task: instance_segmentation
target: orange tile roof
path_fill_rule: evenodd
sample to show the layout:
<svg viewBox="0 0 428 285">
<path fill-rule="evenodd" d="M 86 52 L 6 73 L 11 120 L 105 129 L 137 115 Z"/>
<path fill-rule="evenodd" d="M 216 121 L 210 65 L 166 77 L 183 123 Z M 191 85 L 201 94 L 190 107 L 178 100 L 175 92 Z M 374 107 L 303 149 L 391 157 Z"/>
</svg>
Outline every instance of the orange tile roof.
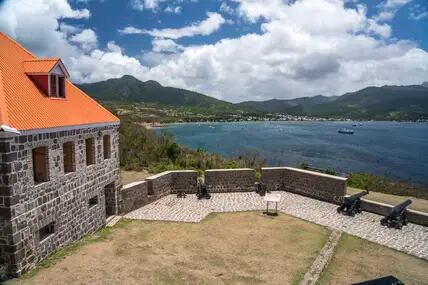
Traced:
<svg viewBox="0 0 428 285">
<path fill-rule="evenodd" d="M 23 47 L 3 33 L 0 32 L 0 125 L 5 125 L 20 130 L 25 130 L 84 125 L 90 124 L 119 122 L 119 119 L 75 86 L 68 80 L 66 80 L 65 93 L 66 98 L 55 98 L 47 97 L 36 85 L 25 72 L 27 68 L 35 68 L 34 62 L 37 66 L 39 63 L 38 59 Z M 41 64 L 42 70 L 46 70 L 50 67 L 53 68 L 52 61 L 60 59 L 43 59 Z"/>
<path fill-rule="evenodd" d="M 56 65 L 60 60 L 59 58 L 45 58 L 41 59 L 35 59 L 25 60 L 24 63 L 24 71 L 27 73 L 49 73 Z"/>
</svg>

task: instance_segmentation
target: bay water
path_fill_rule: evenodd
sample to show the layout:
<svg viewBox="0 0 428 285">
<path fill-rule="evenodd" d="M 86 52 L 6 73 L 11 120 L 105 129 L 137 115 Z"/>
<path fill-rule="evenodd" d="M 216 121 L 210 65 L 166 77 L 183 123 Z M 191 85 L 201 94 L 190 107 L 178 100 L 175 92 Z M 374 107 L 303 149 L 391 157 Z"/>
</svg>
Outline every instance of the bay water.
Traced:
<svg viewBox="0 0 428 285">
<path fill-rule="evenodd" d="M 303 162 L 309 163 L 311 166 L 326 169 L 331 169 L 341 173 L 356 172 L 364 172 L 388 177 L 404 181 L 416 182 L 428 185 L 428 123 L 378 122 L 292 122 L 288 121 L 274 122 L 265 122 L 207 123 L 188 123 L 167 125 L 166 129 L 175 135 L 177 142 L 193 148 L 200 148 L 227 156 L 244 155 L 251 152 L 256 152 L 266 161 L 269 166 L 296 166 Z M 352 128 L 356 132 L 352 135 L 339 134 L 338 130 L 343 127 Z"/>
</svg>

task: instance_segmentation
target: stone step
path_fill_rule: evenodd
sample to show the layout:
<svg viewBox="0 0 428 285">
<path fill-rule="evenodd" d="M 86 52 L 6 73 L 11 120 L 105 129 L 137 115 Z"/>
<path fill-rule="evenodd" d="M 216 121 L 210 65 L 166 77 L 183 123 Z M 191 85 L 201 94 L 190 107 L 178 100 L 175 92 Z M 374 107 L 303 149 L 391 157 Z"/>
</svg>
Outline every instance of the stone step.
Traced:
<svg viewBox="0 0 428 285">
<path fill-rule="evenodd" d="M 118 222 L 119 222 L 122 217 L 122 216 L 113 215 L 113 216 L 108 217 L 106 220 L 106 227 L 112 227 Z"/>
</svg>

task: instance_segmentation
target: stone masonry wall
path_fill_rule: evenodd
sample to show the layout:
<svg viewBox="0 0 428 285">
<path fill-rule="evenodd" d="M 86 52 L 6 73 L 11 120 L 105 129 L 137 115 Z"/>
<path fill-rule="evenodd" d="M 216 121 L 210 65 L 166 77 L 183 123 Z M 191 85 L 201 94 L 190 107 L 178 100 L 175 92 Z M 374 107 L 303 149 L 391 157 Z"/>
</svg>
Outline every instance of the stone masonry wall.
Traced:
<svg viewBox="0 0 428 285">
<path fill-rule="evenodd" d="M 172 189 L 172 173 L 169 171 L 165 172 L 163 172 L 146 178 L 148 193 L 148 199 L 149 203 L 153 201 L 157 200 L 171 193 Z"/>
<path fill-rule="evenodd" d="M 177 193 L 178 191 L 182 191 L 186 193 L 196 193 L 197 191 L 198 174 L 196 171 L 190 170 L 182 170 L 180 171 L 171 171 L 172 175 L 172 182 L 173 188 L 171 193 Z"/>
<path fill-rule="evenodd" d="M 342 199 L 346 192 L 347 179 L 345 178 L 294 168 L 288 167 L 267 167 L 262 169 L 262 174 L 261 181 L 267 184 L 268 190 L 272 191 L 279 190 L 292 192 L 317 199 L 333 203 L 339 203 Z"/>
<path fill-rule="evenodd" d="M 2 274 L 5 274 L 6 269 L 8 265 L 7 260 L 4 259 L 9 255 L 10 248 L 9 246 L 10 242 L 8 239 L 13 237 L 9 236 L 12 231 L 10 219 L 4 218 L 5 217 L 0 217 L 0 285 L 2 278 Z"/>
<path fill-rule="evenodd" d="M 390 205 L 378 202 L 368 200 L 364 199 L 361 199 L 361 207 L 363 211 L 365 211 L 385 216 L 389 214 L 391 211 L 394 205 Z M 409 222 L 425 226 L 428 226 L 428 214 L 426 213 L 421 212 L 408 209 L 407 212 L 407 218 Z"/>
<path fill-rule="evenodd" d="M 106 216 L 117 215 L 119 212 L 118 206 L 119 208 L 118 201 L 119 197 L 118 193 L 121 189 L 121 185 L 118 183 L 112 182 L 104 187 L 105 204 L 105 208 Z"/>
<path fill-rule="evenodd" d="M 9 273 L 16 276 L 30 269 L 56 249 L 79 239 L 85 235 L 96 230 L 105 224 L 106 214 L 106 203 L 104 191 L 104 187 L 109 184 L 109 188 L 116 192 L 119 187 L 119 138 L 117 125 L 111 125 L 100 127 L 88 127 L 77 129 L 46 131 L 40 133 L 30 132 L 12 136 L 3 132 L 0 137 L 0 149 L 1 153 L 0 162 L 0 264 L 7 264 Z M 34 182 L 33 173 L 32 148 L 47 147 L 48 151 L 47 155 L 49 180 L 38 184 Z M 74 152 L 75 172 L 64 174 L 63 147 L 64 142 L 74 142 Z M 95 146 L 95 164 L 86 166 L 85 138 L 94 138 Z M 111 139 L 111 158 L 104 160 L 102 137 L 107 134 Z M 53 233 L 43 240 L 39 240 L 39 229 L 53 222 Z M 95 203 L 89 204 L 91 198 Z M 115 205 L 110 208 L 115 209 Z"/>
<path fill-rule="evenodd" d="M 177 171 L 168 171 L 149 177 L 144 181 L 139 181 L 126 185 L 120 190 L 119 206 L 119 213 L 124 214 L 141 207 L 163 197 L 164 196 L 170 194 L 174 194 L 179 191 L 183 191 L 186 193 L 196 193 L 197 183 L 197 172 L 192 170 L 181 170 Z"/>
<path fill-rule="evenodd" d="M 208 188 L 208 192 L 214 193 L 219 192 L 237 192 L 254 191 L 254 185 L 256 180 L 255 173 L 255 169 L 243 168 L 241 169 L 214 169 L 205 171 L 205 182 Z"/>
<path fill-rule="evenodd" d="M 147 181 L 139 181 L 137 182 L 131 183 L 122 187 L 120 192 L 119 209 L 119 214 L 125 214 L 131 211 L 139 208 L 149 203 L 148 200 L 148 185 Z"/>
</svg>

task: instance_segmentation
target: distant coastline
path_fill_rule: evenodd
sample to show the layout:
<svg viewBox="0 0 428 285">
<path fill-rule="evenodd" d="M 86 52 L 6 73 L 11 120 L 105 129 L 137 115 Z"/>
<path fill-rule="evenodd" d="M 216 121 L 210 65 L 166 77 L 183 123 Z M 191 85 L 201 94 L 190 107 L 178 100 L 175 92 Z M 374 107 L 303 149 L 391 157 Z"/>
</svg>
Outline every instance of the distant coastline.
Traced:
<svg viewBox="0 0 428 285">
<path fill-rule="evenodd" d="M 284 121 L 272 121 L 268 122 L 238 122 L 232 123 L 224 122 L 177 123 L 165 124 L 164 128 L 175 136 L 176 141 L 193 149 L 203 149 L 211 153 L 218 153 L 227 157 L 245 156 L 247 152 L 256 153 L 271 166 L 284 165 L 299 165 L 303 160 L 313 166 L 345 173 L 362 172 L 390 178 L 395 180 L 428 185 L 428 178 L 424 172 L 428 167 L 428 127 L 427 123 L 363 121 L 361 126 L 355 127 L 355 134 L 348 136 L 341 135 L 336 132 L 342 127 L 351 127 L 354 121 L 316 122 Z"/>
<path fill-rule="evenodd" d="M 377 123 L 375 122 L 384 123 L 414 123 L 418 124 L 423 123 L 428 123 L 428 120 L 419 120 L 415 121 L 409 120 L 362 120 L 340 119 L 334 119 L 316 118 L 311 119 L 306 119 L 298 120 L 300 119 L 290 120 L 265 120 L 261 119 L 257 120 L 238 120 L 234 121 L 228 120 L 204 121 L 187 121 L 165 122 L 149 122 L 137 123 L 150 129 L 155 128 L 162 128 L 166 127 L 170 125 L 187 124 L 206 124 L 229 123 L 241 123 L 260 122 L 264 122 L 268 123 L 270 122 L 274 123 L 283 122 L 332 122 L 365 123 Z"/>
</svg>

